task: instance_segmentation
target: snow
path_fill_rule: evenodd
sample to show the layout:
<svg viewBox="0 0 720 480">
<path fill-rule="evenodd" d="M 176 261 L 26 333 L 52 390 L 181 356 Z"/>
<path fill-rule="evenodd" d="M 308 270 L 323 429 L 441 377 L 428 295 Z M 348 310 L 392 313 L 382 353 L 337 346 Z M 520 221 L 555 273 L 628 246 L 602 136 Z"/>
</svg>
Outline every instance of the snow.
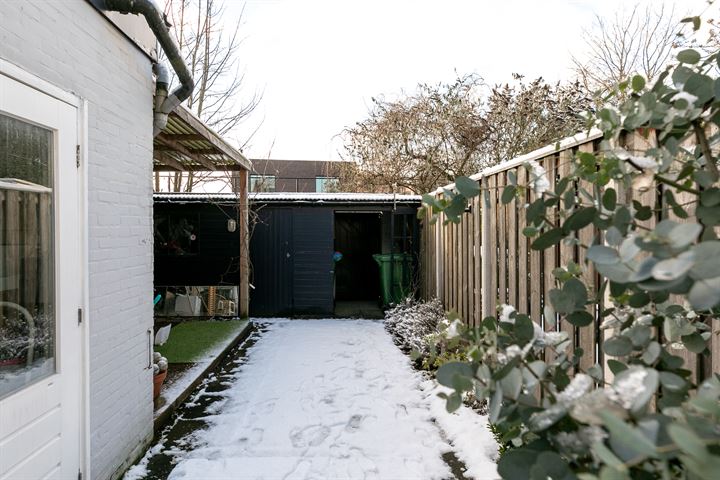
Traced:
<svg viewBox="0 0 720 480">
<path fill-rule="evenodd" d="M 464 462 L 467 469 L 465 476 L 469 478 L 482 479 L 493 479 L 498 478 L 496 471 L 496 460 L 499 454 L 497 444 L 489 428 L 487 416 L 478 414 L 470 408 L 464 405 L 451 414 L 447 412 L 445 399 L 438 397 L 438 393 L 450 394 L 451 389 L 438 385 L 434 380 L 427 380 L 419 386 L 424 393 L 432 414 L 450 442 L 457 457 Z"/>
<path fill-rule="evenodd" d="M 484 417 L 463 406 L 458 414 L 447 414 L 435 383 L 412 369 L 407 357 L 399 351 L 380 321 L 331 319 L 315 320 L 274 319 L 248 354 L 248 362 L 236 371 L 234 384 L 225 391 L 223 402 L 206 411 L 208 428 L 193 434 L 194 448 L 181 454 L 169 479 L 298 479 L 302 478 L 437 479 L 452 478 L 452 472 L 441 456 L 452 450 L 468 467 L 467 476 L 482 479 L 498 478 L 493 458 L 497 449 Z"/>
</svg>

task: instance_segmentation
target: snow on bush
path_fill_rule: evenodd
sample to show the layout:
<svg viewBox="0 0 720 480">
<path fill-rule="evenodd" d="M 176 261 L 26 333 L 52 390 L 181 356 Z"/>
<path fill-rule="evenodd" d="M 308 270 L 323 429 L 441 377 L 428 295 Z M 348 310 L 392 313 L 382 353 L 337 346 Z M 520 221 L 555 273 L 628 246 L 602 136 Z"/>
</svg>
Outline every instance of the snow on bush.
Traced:
<svg viewBox="0 0 720 480">
<path fill-rule="evenodd" d="M 417 351 L 421 354 L 428 354 L 428 348 L 427 337 L 438 332 L 438 328 L 445 319 L 445 314 L 442 303 L 436 298 L 426 302 L 418 301 L 412 298 L 408 298 L 402 303 L 386 312 L 385 327 L 390 332 L 398 346 L 405 350 Z"/>
</svg>

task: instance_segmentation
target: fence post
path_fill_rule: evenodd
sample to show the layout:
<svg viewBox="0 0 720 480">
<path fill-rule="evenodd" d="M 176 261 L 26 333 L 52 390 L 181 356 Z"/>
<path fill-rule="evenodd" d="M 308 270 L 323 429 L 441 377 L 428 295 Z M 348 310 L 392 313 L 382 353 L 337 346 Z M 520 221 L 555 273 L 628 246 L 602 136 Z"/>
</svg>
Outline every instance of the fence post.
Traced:
<svg viewBox="0 0 720 480">
<path fill-rule="evenodd" d="M 490 198 L 489 186 L 487 177 L 483 176 L 481 180 L 482 198 L 483 198 L 482 207 L 480 212 L 481 222 L 481 273 L 482 285 L 481 298 L 482 318 L 489 316 L 494 316 L 495 312 L 491 312 L 492 297 L 494 293 L 491 288 L 493 283 L 491 278 L 492 266 L 490 263 L 492 245 L 491 244 L 490 220 L 492 213 L 492 206 Z"/>
</svg>

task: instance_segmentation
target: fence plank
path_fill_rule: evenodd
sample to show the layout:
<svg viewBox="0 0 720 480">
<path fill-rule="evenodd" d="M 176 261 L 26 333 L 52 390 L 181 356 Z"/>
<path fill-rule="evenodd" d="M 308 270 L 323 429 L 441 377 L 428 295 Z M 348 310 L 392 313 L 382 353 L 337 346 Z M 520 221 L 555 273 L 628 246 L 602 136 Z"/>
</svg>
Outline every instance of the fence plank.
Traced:
<svg viewBox="0 0 720 480">
<path fill-rule="evenodd" d="M 552 272 L 557 266 L 559 247 L 557 245 L 547 249 L 543 253 L 543 276 L 542 280 L 543 288 L 543 307 L 548 303 L 547 294 L 551 289 L 555 287 L 555 280 Z M 554 191 L 556 183 L 557 169 L 557 156 L 554 155 L 545 159 L 544 168 L 546 169 L 551 191 Z M 545 314 L 543 311 L 543 327 L 546 332 L 552 332 L 557 330 L 557 316 L 555 315 L 549 318 L 545 318 Z M 552 361 L 555 357 L 555 352 L 549 348 L 545 352 L 545 360 Z M 557 225 L 558 221 L 552 218 L 553 225 Z"/>
<path fill-rule="evenodd" d="M 518 254 L 518 242 L 517 209 L 514 201 L 508 205 L 503 206 L 506 212 L 506 230 L 508 237 L 507 247 L 508 249 L 507 266 L 508 274 L 508 289 L 507 304 L 517 306 L 518 272 L 518 264 L 517 260 Z M 513 169 L 512 172 L 517 176 L 517 169 Z"/>
<path fill-rule="evenodd" d="M 517 240 L 518 244 L 517 249 L 517 262 L 518 266 L 517 271 L 518 284 L 516 306 L 518 312 L 528 314 L 528 238 L 522 233 L 526 225 L 526 211 L 525 206 L 528 198 L 527 190 L 515 200 L 517 215 Z M 524 167 L 518 168 L 517 177 L 518 184 L 524 186 L 528 184 L 528 176 L 527 171 Z"/>
<path fill-rule="evenodd" d="M 498 233 L 498 297 L 501 304 L 507 303 L 507 256 L 506 243 L 508 234 L 506 216 L 507 209 L 500 201 L 496 201 L 498 217 L 497 219 Z M 497 198 L 500 199 L 503 190 L 507 184 L 505 171 L 497 174 Z"/>
<path fill-rule="evenodd" d="M 596 363 L 596 348 L 598 320 L 599 312 L 595 312 L 595 305 L 589 305 L 588 310 L 595 320 L 592 325 L 578 329 L 578 345 L 583 351 L 583 355 L 580 361 L 580 369 L 586 370 Z M 578 262 L 583 268 L 582 280 L 588 288 L 589 295 L 591 295 L 598 290 L 597 274 L 593 265 L 586 261 L 585 256 L 586 249 L 581 246 L 578 250 Z M 590 225 L 578 231 L 578 238 L 581 244 L 588 247 L 593 243 L 596 232 L 594 225 Z M 578 194 L 583 203 L 588 203 L 589 200 L 583 195 L 579 194 L 581 189 L 592 195 L 595 187 L 591 182 L 584 181 L 580 181 L 578 187 Z M 592 153 L 593 149 L 593 143 L 586 143 L 578 147 L 578 151 Z"/>
<path fill-rule="evenodd" d="M 529 290 L 530 292 L 530 305 L 529 310 L 532 320 L 540 326 L 542 326 L 541 315 L 541 293 L 542 285 L 541 281 L 542 277 L 541 266 L 542 251 L 531 249 L 529 247 L 529 267 L 528 276 L 530 280 Z M 528 197 L 533 201 L 537 198 L 534 193 Z M 537 162 L 544 167 L 544 159 Z"/>
<path fill-rule="evenodd" d="M 559 177 L 562 178 L 571 174 L 572 170 L 572 165 L 573 153 L 569 150 L 564 150 L 559 153 L 558 166 Z M 566 267 L 571 262 L 575 261 L 575 247 L 561 242 L 559 247 L 560 267 Z M 568 354 L 574 351 L 576 343 L 575 327 L 565 320 L 560 320 L 560 330 L 567 333 L 570 344 L 567 350 Z M 571 184 L 568 188 L 575 188 Z"/>
<path fill-rule="evenodd" d="M 473 272 L 475 276 L 475 326 L 479 325 L 482 320 L 483 316 L 482 291 L 483 287 L 482 278 L 482 269 L 483 265 L 482 258 L 482 211 L 481 207 L 482 201 L 482 193 L 474 198 L 473 207 L 473 211 L 475 214 L 475 227 L 473 231 L 473 241 L 475 244 L 475 266 Z"/>
<path fill-rule="evenodd" d="M 490 305 L 490 311 L 494 313 L 496 310 L 497 288 L 497 180 L 496 176 L 489 177 L 489 191 L 491 203 L 490 208 L 488 212 L 491 244 L 490 245 L 490 251 L 489 268 L 491 268 L 490 282 L 490 290 L 491 296 L 488 300 Z"/>
</svg>

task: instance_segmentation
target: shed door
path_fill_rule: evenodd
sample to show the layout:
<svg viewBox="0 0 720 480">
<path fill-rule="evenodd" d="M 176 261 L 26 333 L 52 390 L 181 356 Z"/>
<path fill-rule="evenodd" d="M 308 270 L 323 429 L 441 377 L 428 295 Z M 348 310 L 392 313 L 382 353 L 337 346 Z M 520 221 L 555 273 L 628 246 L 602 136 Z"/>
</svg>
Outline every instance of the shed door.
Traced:
<svg viewBox="0 0 720 480">
<path fill-rule="evenodd" d="M 328 208 L 306 208 L 293 211 L 294 256 L 293 295 L 294 313 L 299 314 L 332 314 L 334 309 L 333 276 L 333 210 Z"/>
<path fill-rule="evenodd" d="M 293 306 L 292 284 L 293 280 L 293 263 L 292 210 L 285 208 L 265 208 L 258 210 L 258 221 L 253 230 L 250 250 L 252 269 L 251 282 L 254 288 L 250 291 L 250 310 L 252 315 L 264 316 L 269 315 L 291 315 Z"/>
<path fill-rule="evenodd" d="M 77 478 L 81 463 L 83 420 L 83 364 L 82 327 L 78 325 L 78 308 L 82 303 L 81 222 L 80 181 L 75 156 L 77 140 L 77 109 L 67 104 L 0 74 L 0 479 L 39 478 Z"/>
</svg>

